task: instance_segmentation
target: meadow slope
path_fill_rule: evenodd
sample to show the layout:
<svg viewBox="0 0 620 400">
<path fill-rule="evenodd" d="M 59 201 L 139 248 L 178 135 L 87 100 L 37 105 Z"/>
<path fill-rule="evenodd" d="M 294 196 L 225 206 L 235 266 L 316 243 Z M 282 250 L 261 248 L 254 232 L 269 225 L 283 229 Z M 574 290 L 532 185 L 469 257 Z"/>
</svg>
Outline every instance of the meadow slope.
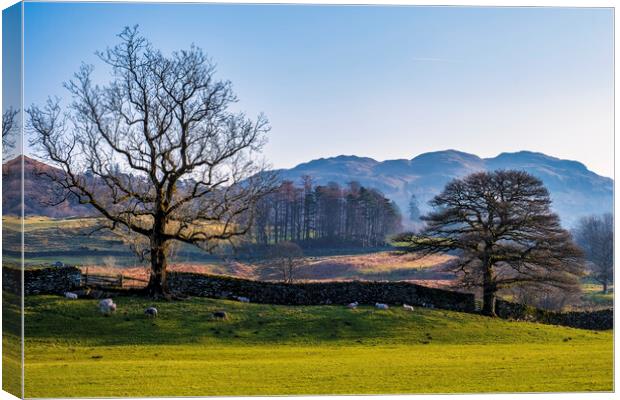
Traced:
<svg viewBox="0 0 620 400">
<path fill-rule="evenodd" d="M 26 297 L 26 397 L 249 395 L 298 394 L 449 393 L 470 392 L 609 391 L 613 389 L 613 337 L 611 331 L 597 332 L 531 323 L 506 321 L 468 314 L 419 308 L 411 313 L 396 307 L 382 312 L 366 306 L 353 311 L 340 306 L 294 307 L 249 304 L 198 298 L 185 301 L 155 303 L 161 316 L 153 321 L 141 314 L 152 302 L 141 298 L 121 297 L 116 299 L 120 311 L 108 318 L 98 315 L 95 300 L 70 301 L 56 296 Z M 212 319 L 211 312 L 223 309 L 231 316 L 225 321 Z"/>
</svg>

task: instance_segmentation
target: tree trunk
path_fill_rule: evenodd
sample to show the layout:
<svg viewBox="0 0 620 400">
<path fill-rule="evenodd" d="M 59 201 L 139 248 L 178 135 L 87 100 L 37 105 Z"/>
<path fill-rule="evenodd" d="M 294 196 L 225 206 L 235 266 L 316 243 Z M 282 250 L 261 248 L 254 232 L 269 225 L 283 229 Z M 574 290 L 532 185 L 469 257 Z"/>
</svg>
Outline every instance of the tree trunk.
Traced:
<svg viewBox="0 0 620 400">
<path fill-rule="evenodd" d="M 151 240 L 151 272 L 149 282 L 146 290 L 148 295 L 154 298 L 168 297 L 169 294 L 167 284 L 167 242 L 163 240 L 157 235 L 154 234 Z"/>
<path fill-rule="evenodd" d="M 487 316 L 496 317 L 495 309 L 495 305 L 497 288 L 493 275 L 492 267 L 488 257 L 483 258 L 483 263 L 485 267 L 483 278 L 483 301 L 482 314 Z"/>
<path fill-rule="evenodd" d="M 482 314 L 485 315 L 495 317 L 496 315 L 495 309 L 496 293 L 496 289 L 490 286 L 484 285 L 483 288 L 483 303 Z"/>
<path fill-rule="evenodd" d="M 608 292 L 608 284 L 606 280 L 604 283 L 603 281 L 603 294 L 607 294 Z"/>
</svg>

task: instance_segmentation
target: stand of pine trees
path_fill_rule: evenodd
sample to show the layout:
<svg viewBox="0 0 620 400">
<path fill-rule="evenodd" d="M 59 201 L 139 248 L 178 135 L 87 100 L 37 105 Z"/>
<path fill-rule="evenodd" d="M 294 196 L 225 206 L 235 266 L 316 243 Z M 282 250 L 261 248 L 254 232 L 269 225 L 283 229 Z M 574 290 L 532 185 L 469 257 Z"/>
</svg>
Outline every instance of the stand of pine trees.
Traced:
<svg viewBox="0 0 620 400">
<path fill-rule="evenodd" d="M 345 188 L 333 182 L 323 186 L 313 184 L 311 177 L 305 176 L 298 187 L 291 181 L 284 181 L 275 192 L 263 198 L 257 206 L 253 228 L 253 236 L 257 244 L 264 245 L 285 241 L 306 242 L 318 242 L 329 245 L 351 244 L 364 247 L 372 247 L 384 245 L 388 236 L 402 230 L 400 212 L 396 204 L 377 190 L 363 187 L 358 182 L 352 182 Z"/>
</svg>

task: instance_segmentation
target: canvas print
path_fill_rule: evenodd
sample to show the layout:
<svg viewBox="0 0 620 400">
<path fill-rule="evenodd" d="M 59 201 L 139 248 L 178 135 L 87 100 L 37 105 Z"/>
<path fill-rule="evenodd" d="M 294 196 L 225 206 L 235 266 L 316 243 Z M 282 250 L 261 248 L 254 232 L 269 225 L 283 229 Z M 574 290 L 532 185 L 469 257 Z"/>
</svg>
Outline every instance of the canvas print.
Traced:
<svg viewBox="0 0 620 400">
<path fill-rule="evenodd" d="M 20 2 L 3 10 L 2 192 L 2 389 L 21 398 L 111 397 L 564 392 L 612 392 L 613 388 L 614 217 L 613 8 L 527 7 L 453 7 L 361 5 L 53 2 Z"/>
</svg>

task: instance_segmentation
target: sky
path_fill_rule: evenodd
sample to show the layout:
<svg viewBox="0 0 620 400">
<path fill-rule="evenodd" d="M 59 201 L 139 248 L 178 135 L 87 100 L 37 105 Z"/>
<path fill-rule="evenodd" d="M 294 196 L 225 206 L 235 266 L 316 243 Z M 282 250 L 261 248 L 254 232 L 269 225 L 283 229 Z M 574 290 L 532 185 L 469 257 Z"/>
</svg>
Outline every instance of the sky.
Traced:
<svg viewBox="0 0 620 400">
<path fill-rule="evenodd" d="M 25 3 L 24 53 L 25 104 L 41 104 L 49 96 L 68 97 L 62 86 L 84 62 L 94 65 L 102 80 L 109 75 L 93 53 L 115 44 L 123 26 L 139 24 L 142 34 L 165 53 L 195 45 L 203 48 L 218 65 L 218 78 L 231 80 L 240 101 L 237 106 L 251 116 L 264 112 L 273 127 L 263 154 L 274 168 L 288 168 L 312 159 L 347 154 L 372 157 L 378 160 L 410 158 L 427 151 L 455 149 L 487 157 L 519 150 L 539 151 L 560 158 L 578 160 L 599 174 L 613 178 L 613 14 L 611 9 L 354 6 L 98 3 L 31 3 Z"/>
<path fill-rule="evenodd" d="M 3 10 L 2 39 L 2 57 L 3 61 L 2 68 L 2 99 L 3 111 L 7 109 L 19 110 L 21 101 L 21 36 L 22 32 L 21 28 L 22 10 L 19 5 L 14 5 Z M 17 152 L 21 151 L 21 142 L 17 140 L 10 140 L 14 145 L 13 150 Z M 7 147 L 3 147 L 3 153 L 9 154 Z M 22 119 L 18 116 L 15 120 L 17 124 Z M 18 132 L 18 129 L 12 132 Z"/>
</svg>

